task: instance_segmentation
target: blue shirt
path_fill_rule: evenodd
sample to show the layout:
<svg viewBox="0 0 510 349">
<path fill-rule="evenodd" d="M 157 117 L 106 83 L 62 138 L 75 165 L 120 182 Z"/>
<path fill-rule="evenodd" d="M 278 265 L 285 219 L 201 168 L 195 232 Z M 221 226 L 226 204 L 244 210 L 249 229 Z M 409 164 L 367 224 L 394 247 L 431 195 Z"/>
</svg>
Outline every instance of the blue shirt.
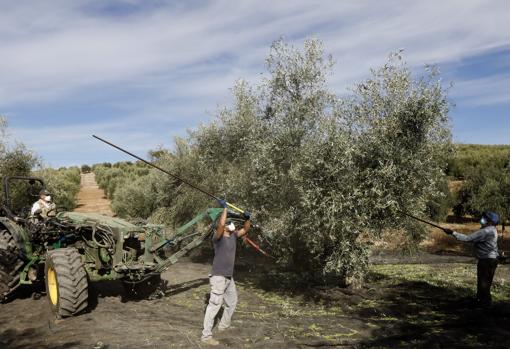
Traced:
<svg viewBox="0 0 510 349">
<path fill-rule="evenodd" d="M 487 226 L 469 235 L 461 234 L 463 233 L 454 232 L 453 235 L 458 241 L 473 242 L 474 244 L 475 254 L 478 259 L 497 258 L 498 254 L 497 240 L 498 238 L 497 231 L 496 227 L 492 226 Z"/>
</svg>

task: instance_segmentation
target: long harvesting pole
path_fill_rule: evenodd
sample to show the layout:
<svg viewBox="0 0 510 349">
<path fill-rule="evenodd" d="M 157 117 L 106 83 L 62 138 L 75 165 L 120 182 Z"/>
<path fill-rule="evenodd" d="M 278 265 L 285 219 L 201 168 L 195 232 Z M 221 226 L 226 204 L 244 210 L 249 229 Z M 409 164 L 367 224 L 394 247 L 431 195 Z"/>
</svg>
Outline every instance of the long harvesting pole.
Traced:
<svg viewBox="0 0 510 349">
<path fill-rule="evenodd" d="M 96 135 L 91 135 L 95 138 L 135 158 L 150 166 L 159 170 L 184 183 L 191 187 L 216 200 L 219 200 L 219 197 L 218 197 L 206 190 L 197 186 L 186 180 L 142 158 L 114 144 Z M 269 257 L 269 255 L 260 248 L 257 244 L 247 237 L 245 235 L 245 241 L 261 253 Z M 230 203 L 226 202 L 229 207 L 241 213 L 244 213 L 244 210 Z"/>
<path fill-rule="evenodd" d="M 220 198 L 211 193 L 174 174 L 173 174 L 166 170 L 138 156 L 120 147 L 102 138 L 95 135 L 93 137 L 121 151 L 141 161 L 146 164 L 163 172 L 171 176 L 193 188 L 207 195 L 216 200 Z M 227 202 L 227 205 L 231 208 L 241 213 L 244 213 L 244 210 L 241 209 L 232 204 Z"/>
<path fill-rule="evenodd" d="M 440 229 L 444 231 L 445 229 L 445 228 L 433 223 L 422 219 L 418 217 L 412 215 L 408 213 L 402 211 L 398 211 L 405 215 L 413 219 L 421 222 L 434 227 Z"/>
<path fill-rule="evenodd" d="M 166 170 L 140 157 L 120 147 L 100 137 L 93 135 L 93 137 L 119 150 L 141 161 L 146 164 L 163 172 L 171 176 L 180 181 L 197 190 L 217 200 L 220 199 L 211 193 L 193 184 L 174 174 L 173 174 Z"/>
</svg>

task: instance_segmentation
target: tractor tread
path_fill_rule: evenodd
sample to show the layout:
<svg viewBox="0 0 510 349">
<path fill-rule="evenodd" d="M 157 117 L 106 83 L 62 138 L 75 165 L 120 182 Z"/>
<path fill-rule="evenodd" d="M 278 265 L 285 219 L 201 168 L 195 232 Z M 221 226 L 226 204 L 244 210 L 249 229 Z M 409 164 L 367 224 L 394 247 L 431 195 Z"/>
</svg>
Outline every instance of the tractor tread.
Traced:
<svg viewBox="0 0 510 349">
<path fill-rule="evenodd" d="M 75 248 L 63 248 L 48 252 L 47 261 L 52 266 L 56 273 L 58 289 L 58 304 L 52 308 L 58 317 L 67 317 L 79 314 L 88 307 L 88 283 L 87 274 L 84 267 L 82 257 Z"/>
<path fill-rule="evenodd" d="M 0 230 L 0 303 L 5 301 L 7 298 L 13 291 L 19 283 L 19 274 L 24 264 L 20 257 L 19 249 L 11 234 L 8 230 Z"/>
</svg>

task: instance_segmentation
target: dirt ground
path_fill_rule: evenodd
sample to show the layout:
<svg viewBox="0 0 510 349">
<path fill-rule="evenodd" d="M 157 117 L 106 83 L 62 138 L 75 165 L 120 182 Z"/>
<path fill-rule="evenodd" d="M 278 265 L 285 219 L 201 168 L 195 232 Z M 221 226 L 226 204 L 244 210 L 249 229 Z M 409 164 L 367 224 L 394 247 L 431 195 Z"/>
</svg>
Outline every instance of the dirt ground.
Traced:
<svg viewBox="0 0 510 349">
<path fill-rule="evenodd" d="M 98 187 L 95 178 L 95 174 L 91 172 L 92 173 L 81 174 L 81 186 L 80 191 L 77 196 L 77 206 L 74 211 L 76 212 L 91 213 L 100 213 L 109 216 L 113 216 L 113 213 L 111 209 L 110 201 L 105 196 L 103 190 Z"/>
<path fill-rule="evenodd" d="M 410 348 L 510 348 L 510 300 L 509 291 L 510 269 L 508 265 L 498 267 L 494 288 L 495 306 L 488 310 L 471 308 L 469 301 L 474 292 L 475 265 L 471 263 L 456 263 L 388 265 L 374 265 L 365 286 L 360 290 L 296 285 L 290 275 L 274 271 L 257 258 L 241 255 L 236 268 L 236 281 L 239 293 L 239 302 L 230 331 L 215 334 L 222 344 L 219 348 Z M 38 299 L 29 292 L 6 304 L 0 305 L 0 348 L 205 348 L 199 340 L 206 300 L 209 291 L 207 276 L 211 262 L 186 258 L 172 267 L 162 275 L 162 280 L 152 296 L 141 299 L 133 295 L 131 290 L 116 282 L 91 284 L 90 308 L 87 313 L 57 322 L 50 312 L 45 295 Z"/>
<path fill-rule="evenodd" d="M 489 309 L 473 308 L 471 301 L 475 291 L 476 267 L 474 258 L 455 249 L 438 245 L 434 248 L 445 253 L 433 254 L 424 252 L 412 258 L 384 252 L 371 257 L 373 264 L 364 286 L 359 289 L 317 286 L 302 283 L 298 276 L 277 269 L 267 260 L 240 247 L 235 276 L 239 294 L 239 303 L 233 319 L 232 329 L 220 333 L 214 328 L 214 335 L 221 343 L 220 348 L 506 348 L 510 348 L 510 265 L 498 266 L 493 287 L 494 306 Z M 212 259 L 211 253 L 196 251 L 173 266 L 162 275 L 161 281 L 134 290 L 117 282 L 90 283 L 89 310 L 80 316 L 57 321 L 50 312 L 46 296 L 31 289 L 22 290 L 13 301 L 0 305 L 0 348 L 10 349 L 31 348 L 51 349 L 76 348 L 206 348 L 200 340 L 204 310 L 209 290 L 207 277 Z M 84 182 L 89 194 L 80 194 L 81 209 L 88 209 L 86 198 L 91 193 L 95 182 L 86 177 Z"/>
</svg>

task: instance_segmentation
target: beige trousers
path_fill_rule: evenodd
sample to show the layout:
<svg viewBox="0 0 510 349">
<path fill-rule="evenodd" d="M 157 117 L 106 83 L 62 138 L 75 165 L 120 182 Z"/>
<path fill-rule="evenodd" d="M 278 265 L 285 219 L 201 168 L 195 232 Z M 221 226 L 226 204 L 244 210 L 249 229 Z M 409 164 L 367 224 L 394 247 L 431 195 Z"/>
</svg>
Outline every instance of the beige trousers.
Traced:
<svg viewBox="0 0 510 349">
<path fill-rule="evenodd" d="M 203 326 L 202 339 L 205 340 L 212 336 L 212 329 L 214 325 L 214 320 L 223 303 L 225 305 L 222 317 L 219 324 L 219 329 L 225 329 L 229 327 L 231 322 L 231 318 L 234 312 L 238 300 L 236 286 L 233 278 L 229 279 L 223 276 L 217 276 L 215 275 L 210 277 L 209 281 L 210 281 L 211 290 L 209 302 L 205 313 Z"/>
</svg>

